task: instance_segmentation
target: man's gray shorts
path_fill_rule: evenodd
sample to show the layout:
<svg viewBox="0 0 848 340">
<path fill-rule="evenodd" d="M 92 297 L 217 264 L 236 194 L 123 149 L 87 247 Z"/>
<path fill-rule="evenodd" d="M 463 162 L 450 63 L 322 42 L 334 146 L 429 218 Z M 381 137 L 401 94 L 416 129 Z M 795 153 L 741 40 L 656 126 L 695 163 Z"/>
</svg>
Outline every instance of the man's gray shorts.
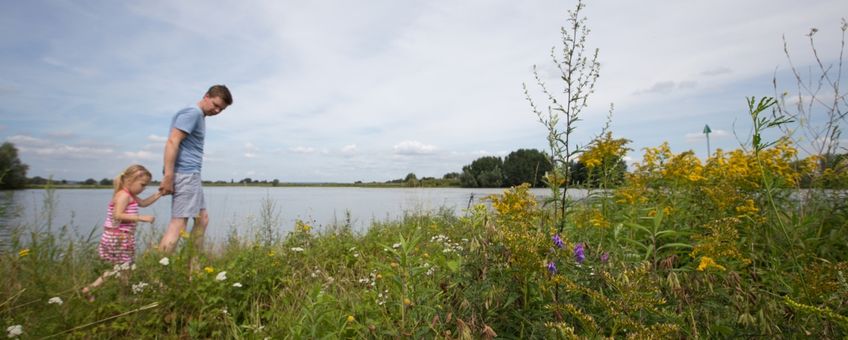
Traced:
<svg viewBox="0 0 848 340">
<path fill-rule="evenodd" d="M 206 208 L 200 173 L 176 173 L 174 181 L 174 191 L 172 201 L 171 218 L 191 218 L 198 217 L 200 210 Z"/>
</svg>

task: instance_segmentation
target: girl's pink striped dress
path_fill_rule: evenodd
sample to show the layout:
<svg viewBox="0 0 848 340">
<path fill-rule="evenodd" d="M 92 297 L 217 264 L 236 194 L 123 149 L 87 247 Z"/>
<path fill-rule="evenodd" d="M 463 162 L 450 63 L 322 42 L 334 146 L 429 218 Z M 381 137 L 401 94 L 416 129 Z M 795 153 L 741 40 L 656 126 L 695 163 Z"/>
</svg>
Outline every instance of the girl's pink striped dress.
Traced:
<svg viewBox="0 0 848 340">
<path fill-rule="evenodd" d="M 117 221 L 113 219 L 114 206 L 114 202 L 110 202 L 104 224 L 104 231 L 101 237 L 99 247 L 99 254 L 101 258 L 114 264 L 121 264 L 133 261 L 135 250 L 135 240 L 136 222 Z M 138 202 L 134 199 L 125 207 L 124 214 L 133 215 L 137 215 L 139 211 Z"/>
</svg>

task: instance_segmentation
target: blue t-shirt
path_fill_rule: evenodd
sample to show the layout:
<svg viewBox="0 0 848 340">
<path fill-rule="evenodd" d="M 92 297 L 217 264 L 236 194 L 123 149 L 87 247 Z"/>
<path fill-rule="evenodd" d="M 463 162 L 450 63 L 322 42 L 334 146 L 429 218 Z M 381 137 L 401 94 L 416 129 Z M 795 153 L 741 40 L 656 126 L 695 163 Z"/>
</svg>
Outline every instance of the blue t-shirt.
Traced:
<svg viewBox="0 0 848 340">
<path fill-rule="evenodd" d="M 172 128 L 176 128 L 188 134 L 181 142 L 179 148 L 175 164 L 175 173 L 200 173 L 202 165 L 205 131 L 205 120 L 202 111 L 197 107 L 188 107 L 181 110 L 173 117 L 169 134 Z"/>
</svg>

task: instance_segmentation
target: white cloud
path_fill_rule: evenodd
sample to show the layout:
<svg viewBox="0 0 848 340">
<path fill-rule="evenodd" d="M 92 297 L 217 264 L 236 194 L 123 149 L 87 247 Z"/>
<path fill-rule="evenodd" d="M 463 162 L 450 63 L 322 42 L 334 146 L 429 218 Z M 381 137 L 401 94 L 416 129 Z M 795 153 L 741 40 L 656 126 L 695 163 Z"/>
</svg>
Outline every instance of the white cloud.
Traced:
<svg viewBox="0 0 848 340">
<path fill-rule="evenodd" d="M 142 150 L 135 152 L 123 152 L 124 158 L 135 160 L 145 160 L 147 161 L 160 159 L 161 155 L 153 153 L 149 151 Z"/>
<path fill-rule="evenodd" d="M 147 136 L 147 141 L 154 143 L 164 143 L 167 141 L 167 137 L 153 134 L 151 134 Z"/>
<path fill-rule="evenodd" d="M 310 154 L 315 153 L 316 150 L 311 147 L 298 146 L 289 148 L 289 151 L 300 154 Z"/>
<path fill-rule="evenodd" d="M 342 147 L 340 151 L 344 154 L 348 154 L 355 153 L 357 150 L 357 145 L 355 144 L 350 144 Z"/>
<path fill-rule="evenodd" d="M 395 154 L 406 155 L 424 155 L 431 154 L 435 152 L 437 148 L 435 146 L 422 143 L 417 141 L 413 141 L 407 140 L 408 141 L 403 141 L 393 146 L 394 152 Z"/>
</svg>

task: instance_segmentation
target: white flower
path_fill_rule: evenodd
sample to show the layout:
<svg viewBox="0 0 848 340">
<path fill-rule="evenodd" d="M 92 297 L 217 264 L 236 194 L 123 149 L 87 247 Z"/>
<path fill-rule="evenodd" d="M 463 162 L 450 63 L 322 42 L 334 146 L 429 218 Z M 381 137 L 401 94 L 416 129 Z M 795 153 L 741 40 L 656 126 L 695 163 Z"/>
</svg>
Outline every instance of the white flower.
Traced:
<svg viewBox="0 0 848 340">
<path fill-rule="evenodd" d="M 303 248 L 299 247 L 295 247 L 291 248 L 291 251 L 298 252 L 303 252 L 304 250 Z"/>
<path fill-rule="evenodd" d="M 227 279 L 226 275 L 226 271 L 222 271 L 218 273 L 215 279 L 217 281 L 223 281 Z"/>
<path fill-rule="evenodd" d="M 13 338 L 17 337 L 23 333 L 22 326 L 20 325 L 15 325 L 7 327 L 7 333 L 8 331 L 7 337 L 9 338 Z"/>
<path fill-rule="evenodd" d="M 63 304 L 63 300 L 59 297 L 53 297 L 48 300 L 48 304 L 56 304 L 61 305 Z"/>
<path fill-rule="evenodd" d="M 158 262 L 162 265 L 165 266 L 169 265 L 170 262 L 168 257 L 164 257 Z"/>
<path fill-rule="evenodd" d="M 400 248 L 401 244 L 400 243 L 396 243 L 391 246 L 395 249 L 396 249 Z"/>
<path fill-rule="evenodd" d="M 243 285 L 239 282 L 237 282 L 232 285 L 232 286 L 237 288 L 241 288 L 242 286 Z"/>
<path fill-rule="evenodd" d="M 149 285 L 148 284 L 144 282 L 140 282 L 137 284 L 133 284 L 132 286 L 132 290 L 134 294 L 138 294 L 144 291 L 145 287 Z"/>
</svg>

